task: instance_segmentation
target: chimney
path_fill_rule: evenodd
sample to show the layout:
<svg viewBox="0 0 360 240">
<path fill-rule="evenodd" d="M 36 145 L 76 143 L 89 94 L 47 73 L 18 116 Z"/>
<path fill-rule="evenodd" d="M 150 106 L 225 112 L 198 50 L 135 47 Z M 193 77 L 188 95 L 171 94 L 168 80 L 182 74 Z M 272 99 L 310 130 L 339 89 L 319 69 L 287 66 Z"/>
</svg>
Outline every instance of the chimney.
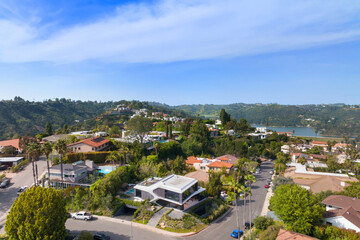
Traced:
<svg viewBox="0 0 360 240">
<path fill-rule="evenodd" d="M 94 169 L 95 168 L 94 163 L 94 162 L 90 160 L 86 160 L 85 163 L 86 166 L 92 169 Z"/>
</svg>

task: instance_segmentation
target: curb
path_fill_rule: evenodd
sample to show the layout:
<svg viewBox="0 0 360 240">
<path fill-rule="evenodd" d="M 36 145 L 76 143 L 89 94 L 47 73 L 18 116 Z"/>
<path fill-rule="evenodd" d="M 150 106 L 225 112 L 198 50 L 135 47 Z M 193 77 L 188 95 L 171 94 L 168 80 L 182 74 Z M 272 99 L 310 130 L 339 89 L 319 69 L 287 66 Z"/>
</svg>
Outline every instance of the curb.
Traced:
<svg viewBox="0 0 360 240">
<path fill-rule="evenodd" d="M 112 222 L 125 224 L 129 226 L 132 225 L 133 227 L 137 227 L 148 230 L 154 232 L 160 233 L 160 234 L 178 237 L 186 236 L 185 235 L 189 233 L 176 233 L 167 231 L 157 228 L 145 225 L 140 223 L 132 222 L 125 220 L 108 217 L 102 216 L 96 216 L 96 218 L 101 219 L 106 221 L 110 221 Z"/>
<path fill-rule="evenodd" d="M 229 209 L 223 214 L 213 222 L 197 232 L 186 234 L 188 235 L 181 236 L 183 237 L 187 237 L 195 235 L 201 232 L 209 227 L 213 224 L 216 223 L 224 218 L 232 211 L 233 207 L 231 206 L 229 206 Z"/>
</svg>

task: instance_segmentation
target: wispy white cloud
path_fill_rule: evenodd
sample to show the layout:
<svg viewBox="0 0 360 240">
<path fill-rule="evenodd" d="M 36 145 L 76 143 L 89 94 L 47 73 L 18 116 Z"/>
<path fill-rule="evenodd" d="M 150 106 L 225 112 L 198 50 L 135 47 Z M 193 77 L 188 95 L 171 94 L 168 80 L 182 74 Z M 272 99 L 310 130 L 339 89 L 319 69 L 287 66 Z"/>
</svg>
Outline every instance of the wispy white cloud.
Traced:
<svg viewBox="0 0 360 240">
<path fill-rule="evenodd" d="M 191 0 L 180 1 L 161 1 L 154 5 L 142 4 L 133 4 L 119 7 L 107 17 L 100 19 L 95 19 L 90 23 L 74 23 L 72 27 L 60 28 L 50 34 L 43 35 L 43 27 L 38 23 L 27 23 L 21 19 L 7 18 L 0 19 L 0 62 L 27 62 L 46 61 L 60 63 L 76 62 L 95 59 L 103 61 L 132 63 L 141 62 L 166 62 L 239 56 L 305 48 L 320 45 L 356 40 L 360 37 L 359 15 L 360 1 L 317 1 L 295 0 L 291 1 L 279 0 L 266 1 L 212 0 Z"/>
</svg>

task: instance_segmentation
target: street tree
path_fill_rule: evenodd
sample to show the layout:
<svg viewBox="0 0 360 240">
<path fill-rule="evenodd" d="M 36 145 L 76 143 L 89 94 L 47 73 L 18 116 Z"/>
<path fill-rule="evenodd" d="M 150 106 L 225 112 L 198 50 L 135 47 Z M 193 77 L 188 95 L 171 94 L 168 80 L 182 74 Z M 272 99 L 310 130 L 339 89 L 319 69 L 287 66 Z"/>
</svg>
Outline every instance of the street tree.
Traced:
<svg viewBox="0 0 360 240">
<path fill-rule="evenodd" d="M 59 191 L 52 188 L 32 187 L 27 190 L 16 198 L 10 210 L 5 225 L 5 230 L 10 239 L 16 239 L 23 240 L 32 239 L 36 240 L 51 239 L 65 239 L 66 233 L 65 223 L 67 218 L 67 213 L 65 207 L 65 202 L 63 194 Z"/>
<path fill-rule="evenodd" d="M 37 186 L 38 182 L 38 175 L 37 162 L 39 158 L 41 155 L 41 148 L 40 144 L 39 144 L 35 142 L 31 142 L 33 143 L 29 143 L 29 144 L 27 147 L 27 152 L 31 160 L 32 164 L 33 173 L 34 181 L 35 186 Z"/>
<path fill-rule="evenodd" d="M 251 238 L 251 230 L 252 226 L 251 228 L 252 217 L 251 202 L 251 187 L 252 183 L 255 183 L 256 181 L 256 177 L 254 175 L 250 174 L 245 176 L 245 180 L 248 182 L 249 188 L 249 193 L 250 191 L 249 198 L 249 215 L 250 231 L 250 240 Z"/>
<path fill-rule="evenodd" d="M 51 186 L 50 175 L 50 170 L 49 157 L 53 150 L 53 145 L 49 142 L 45 142 L 42 146 L 42 152 L 46 157 L 47 166 L 48 172 L 48 183 L 49 187 Z"/>
<path fill-rule="evenodd" d="M 306 234 L 310 234 L 315 226 L 321 223 L 323 214 L 325 210 L 324 206 L 322 206 L 317 197 L 307 190 L 297 185 L 293 184 L 294 185 L 282 185 L 277 188 L 276 189 L 273 196 L 270 200 L 270 207 L 279 218 L 283 220 L 290 230 L 301 233 Z"/>
<path fill-rule="evenodd" d="M 272 184 L 272 190 L 275 191 L 277 187 L 282 186 L 280 185 L 294 184 L 294 182 L 292 178 L 291 177 L 275 176 Z"/>
<path fill-rule="evenodd" d="M 237 203 L 238 199 L 238 195 L 241 191 L 241 186 L 239 183 L 239 181 L 238 176 L 230 176 L 228 181 L 226 182 L 225 183 L 225 188 L 226 188 L 228 192 L 232 192 L 234 195 L 233 199 L 233 203 L 235 207 L 236 217 L 237 225 L 237 227 L 238 233 L 240 228 L 239 223 L 238 210 Z M 238 234 L 238 238 L 240 238 L 240 234 Z"/>
<path fill-rule="evenodd" d="M 64 184 L 63 177 L 63 157 L 66 153 L 68 150 L 67 145 L 65 140 L 61 139 L 60 139 L 55 143 L 54 148 L 60 155 L 60 159 L 61 183 L 63 188 L 63 182 Z"/>
<path fill-rule="evenodd" d="M 144 142 L 145 135 L 152 130 L 153 126 L 152 122 L 149 118 L 145 118 L 141 116 L 135 116 L 127 122 L 127 128 L 129 132 L 130 136 L 131 136 L 135 137 L 142 145 Z"/>
</svg>

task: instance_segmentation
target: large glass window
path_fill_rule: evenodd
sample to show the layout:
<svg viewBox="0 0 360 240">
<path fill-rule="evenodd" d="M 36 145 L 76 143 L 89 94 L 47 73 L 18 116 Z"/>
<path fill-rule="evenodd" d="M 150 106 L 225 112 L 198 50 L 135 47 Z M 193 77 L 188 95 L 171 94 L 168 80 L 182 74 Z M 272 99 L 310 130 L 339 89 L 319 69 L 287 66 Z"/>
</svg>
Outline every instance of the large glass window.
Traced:
<svg viewBox="0 0 360 240">
<path fill-rule="evenodd" d="M 189 188 L 184 192 L 183 192 L 182 196 L 183 196 L 182 200 L 183 198 L 183 201 L 191 195 L 198 190 L 198 183 L 195 184 Z"/>
<path fill-rule="evenodd" d="M 136 197 L 140 197 L 141 199 L 141 190 L 136 189 L 135 193 L 136 191 Z"/>
<path fill-rule="evenodd" d="M 178 193 L 167 190 L 165 190 L 165 198 L 175 201 L 179 202 L 180 200 L 180 194 Z"/>
</svg>

